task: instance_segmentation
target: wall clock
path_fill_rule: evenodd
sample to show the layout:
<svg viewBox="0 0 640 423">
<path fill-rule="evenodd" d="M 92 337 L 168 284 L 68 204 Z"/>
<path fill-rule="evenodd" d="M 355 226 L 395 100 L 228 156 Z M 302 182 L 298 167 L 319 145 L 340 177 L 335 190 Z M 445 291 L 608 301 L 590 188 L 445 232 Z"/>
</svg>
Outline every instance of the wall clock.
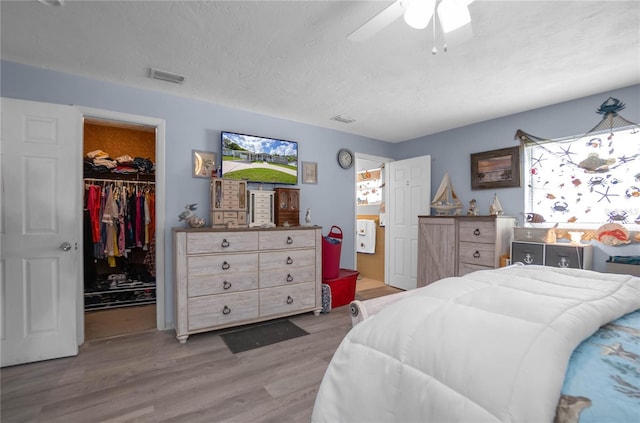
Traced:
<svg viewBox="0 0 640 423">
<path fill-rule="evenodd" d="M 339 165 L 344 169 L 348 169 L 352 167 L 353 163 L 353 152 L 348 149 L 344 148 L 343 148 L 338 151 L 337 160 Z"/>
</svg>

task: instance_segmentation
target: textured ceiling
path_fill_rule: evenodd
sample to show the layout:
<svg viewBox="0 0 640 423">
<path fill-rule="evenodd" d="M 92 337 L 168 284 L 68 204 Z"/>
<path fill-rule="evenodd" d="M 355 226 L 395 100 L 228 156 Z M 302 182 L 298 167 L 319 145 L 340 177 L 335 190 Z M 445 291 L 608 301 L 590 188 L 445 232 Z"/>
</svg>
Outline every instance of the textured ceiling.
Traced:
<svg viewBox="0 0 640 423">
<path fill-rule="evenodd" d="M 66 1 L 63 7 L 48 7 L 34 0 L 1 1 L 1 57 L 6 60 L 199 99 L 232 107 L 392 142 L 399 142 L 465 125 L 640 83 L 640 1 L 476 1 L 470 5 L 474 37 L 450 46 L 445 54 L 441 35 L 437 36 L 438 55 L 430 54 L 434 44 L 432 26 L 420 31 L 409 28 L 400 18 L 365 42 L 348 41 L 346 36 L 392 2 L 388 1 L 156 1 Z M 182 86 L 148 78 L 149 67 L 180 73 L 187 78 Z M 357 120 L 350 124 L 338 123 L 329 118 L 341 114 Z"/>
</svg>

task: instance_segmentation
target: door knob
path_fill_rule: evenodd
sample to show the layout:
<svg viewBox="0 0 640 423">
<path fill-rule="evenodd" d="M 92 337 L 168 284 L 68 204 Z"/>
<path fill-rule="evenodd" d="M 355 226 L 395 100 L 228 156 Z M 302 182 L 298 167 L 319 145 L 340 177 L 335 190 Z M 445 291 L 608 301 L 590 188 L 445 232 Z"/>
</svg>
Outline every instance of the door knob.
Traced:
<svg viewBox="0 0 640 423">
<path fill-rule="evenodd" d="M 72 246 L 69 242 L 63 242 L 60 246 L 59 248 L 64 251 L 68 251 L 71 250 Z"/>
</svg>

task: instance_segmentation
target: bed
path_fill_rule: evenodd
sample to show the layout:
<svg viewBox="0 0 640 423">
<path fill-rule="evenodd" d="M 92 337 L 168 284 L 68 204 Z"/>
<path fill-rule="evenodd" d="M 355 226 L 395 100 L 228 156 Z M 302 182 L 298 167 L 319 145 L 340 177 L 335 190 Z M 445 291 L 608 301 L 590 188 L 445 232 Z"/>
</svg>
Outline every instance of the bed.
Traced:
<svg viewBox="0 0 640 423">
<path fill-rule="evenodd" d="M 584 344 L 594 356 L 610 360 L 607 371 L 615 370 L 621 374 L 604 378 L 604 383 L 615 387 L 606 395 L 623 394 L 625 401 L 602 412 L 610 422 L 637 421 L 640 414 L 640 361 L 639 340 L 640 278 L 627 275 L 605 274 L 586 270 L 514 265 L 506 268 L 478 271 L 461 277 L 447 278 L 422 288 L 376 299 L 350 304 L 354 326 L 337 349 L 320 385 L 311 419 L 313 423 L 330 422 L 554 422 L 560 423 L 602 421 L 597 419 L 587 420 L 589 414 L 598 409 L 600 400 L 581 393 L 582 380 L 571 382 L 571 374 L 590 375 L 588 368 L 573 368 Z M 601 331 L 617 328 L 624 336 L 596 331 L 608 323 Z M 596 387 L 590 391 L 605 391 Z"/>
</svg>

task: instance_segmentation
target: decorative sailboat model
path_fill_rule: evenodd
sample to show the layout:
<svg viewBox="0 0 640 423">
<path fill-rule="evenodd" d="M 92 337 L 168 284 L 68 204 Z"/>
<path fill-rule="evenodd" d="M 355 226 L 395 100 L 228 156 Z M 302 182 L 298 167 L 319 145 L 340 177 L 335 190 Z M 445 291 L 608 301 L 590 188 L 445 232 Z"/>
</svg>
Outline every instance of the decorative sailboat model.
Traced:
<svg viewBox="0 0 640 423">
<path fill-rule="evenodd" d="M 494 198 L 492 204 L 490 205 L 489 214 L 493 216 L 499 216 L 504 214 L 504 212 L 501 204 L 499 200 L 498 199 L 497 194 L 494 194 Z"/>
<path fill-rule="evenodd" d="M 445 173 L 442 181 L 431 203 L 431 208 L 435 210 L 437 215 L 448 215 L 453 213 L 456 215 L 461 215 L 462 204 L 459 200 L 454 190 L 448 173 Z"/>
</svg>

